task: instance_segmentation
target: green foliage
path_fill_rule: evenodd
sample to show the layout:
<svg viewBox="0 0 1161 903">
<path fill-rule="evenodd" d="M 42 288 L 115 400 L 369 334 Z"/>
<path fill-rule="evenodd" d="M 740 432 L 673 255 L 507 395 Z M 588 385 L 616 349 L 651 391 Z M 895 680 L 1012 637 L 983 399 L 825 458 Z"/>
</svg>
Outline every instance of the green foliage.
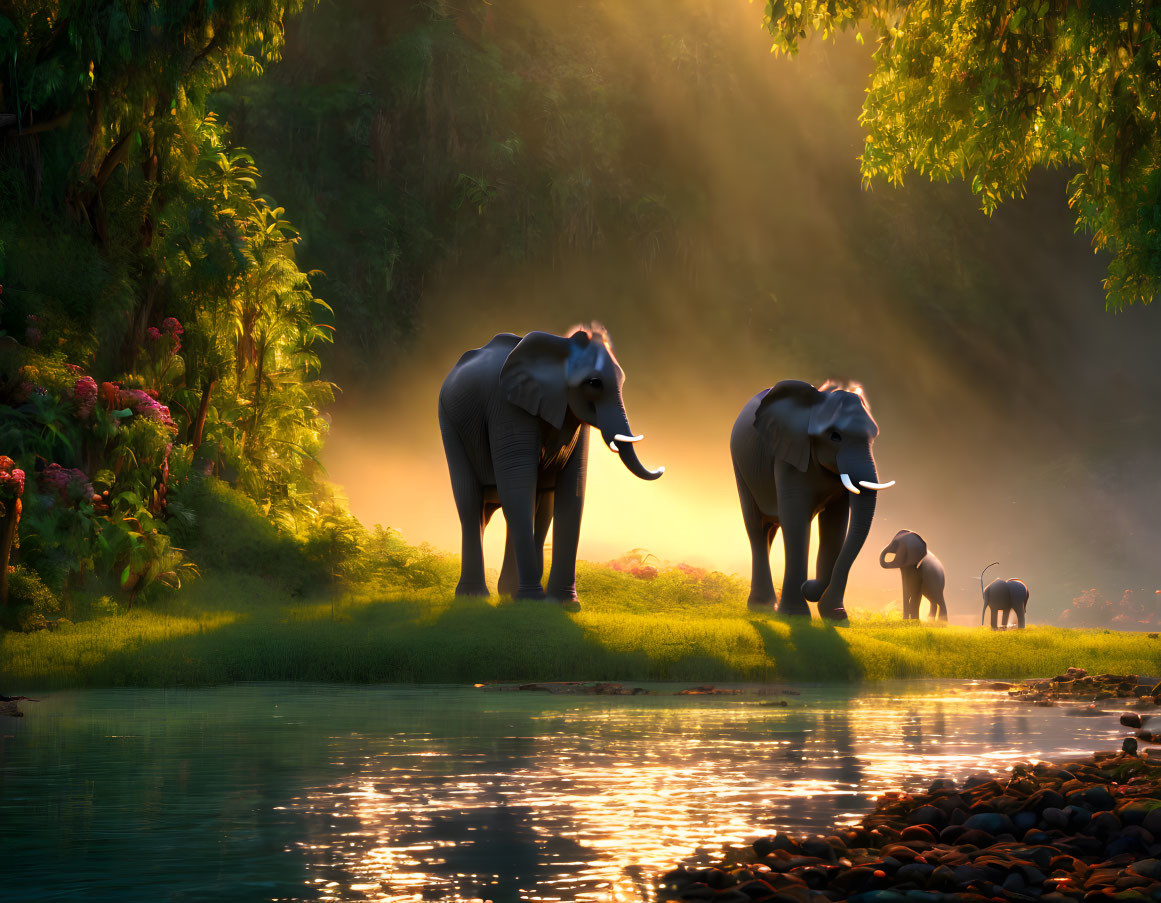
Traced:
<svg viewBox="0 0 1161 903">
<path fill-rule="evenodd" d="M 34 570 L 17 565 L 9 576 L 9 604 L 18 609 L 23 609 L 43 615 L 51 614 L 59 610 L 59 601 L 53 592 L 47 587 Z"/>
<path fill-rule="evenodd" d="M 280 208 L 259 192 L 259 174 L 247 152 L 230 146 L 227 132 L 206 108 L 207 97 L 237 74 L 255 75 L 282 50 L 284 17 L 301 9 L 301 0 L 225 0 L 144 5 L 128 0 L 62 1 L 0 7 L 0 332 L 17 340 L 0 349 L 0 446 L 31 475 L 18 551 L 59 593 L 96 576 L 136 599 L 153 585 L 175 587 L 197 572 L 170 535 L 194 524 L 195 509 L 178 502 L 171 511 L 166 495 L 196 474 L 216 473 L 229 479 L 259 504 L 264 523 L 295 534 L 317 518 L 318 454 L 327 428 L 320 408 L 332 399 L 332 385 L 319 379 L 318 343 L 330 340 L 329 311 L 295 261 L 298 234 Z"/>
<path fill-rule="evenodd" d="M 364 374 L 381 372 L 383 348 L 411 335 L 422 290 L 446 265 L 550 261 L 561 252 L 615 243 L 632 249 L 647 266 L 678 241 L 674 223 L 681 212 L 698 209 L 698 188 L 692 180 L 664 168 L 653 149 L 657 113 L 637 88 L 648 76 L 600 38 L 600 29 L 585 10 L 568 11 L 568 29 L 546 28 L 536 5 L 517 6 L 382 3 L 377 0 L 340 0 L 304 13 L 289 31 L 286 59 L 259 79 L 237 83 L 212 102 L 261 162 L 268 178 L 303 228 L 302 258 L 327 271 L 321 290 L 337 311 L 336 323 L 344 337 L 342 366 Z M 668 57 L 653 75 L 658 78 L 675 76 Z"/>
<path fill-rule="evenodd" d="M 328 562 L 304 554 L 302 544 L 293 534 L 279 530 L 253 499 L 217 478 L 194 476 L 174 491 L 175 501 L 187 516 L 171 524 L 174 541 L 187 549 L 207 573 L 248 573 L 271 581 L 291 595 L 298 596 L 309 589 L 318 587 L 328 579 Z"/>
<path fill-rule="evenodd" d="M 769 0 L 765 18 L 777 51 L 794 54 L 800 40 L 815 32 L 823 37 L 865 25 L 876 35 L 875 66 L 861 116 L 868 133 L 860 164 L 865 181 L 883 177 L 898 185 L 912 168 L 934 180 L 965 179 L 989 215 L 1004 199 L 1023 196 L 1030 171 L 1039 165 L 1074 170 L 1067 190 L 1078 228 L 1092 233 L 1094 248 L 1112 253 L 1105 288 L 1109 308 L 1151 301 L 1161 286 L 1161 125 L 1158 121 L 1161 72 L 1155 62 L 1161 50 L 1161 10 L 1146 0 L 1128 0 L 1115 4 L 1093 0 L 896 0 L 884 3 L 865 0 Z"/>
</svg>

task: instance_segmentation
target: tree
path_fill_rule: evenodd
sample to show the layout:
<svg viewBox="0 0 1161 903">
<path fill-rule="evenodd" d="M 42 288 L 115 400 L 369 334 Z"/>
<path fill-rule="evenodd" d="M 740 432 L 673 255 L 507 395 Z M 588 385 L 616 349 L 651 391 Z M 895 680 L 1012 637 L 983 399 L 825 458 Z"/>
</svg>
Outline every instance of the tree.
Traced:
<svg viewBox="0 0 1161 903">
<path fill-rule="evenodd" d="M 768 0 L 764 22 L 775 39 L 773 51 L 794 55 L 801 40 L 815 33 L 827 38 L 842 30 L 869 28 L 877 37 L 873 72 L 860 120 L 869 132 L 860 162 L 865 184 L 881 176 L 897 186 L 912 168 L 934 180 L 967 179 L 988 215 L 1006 198 L 1023 196 L 1030 171 L 1036 166 L 1063 167 L 1074 172 L 1068 184 L 1068 202 L 1076 216 L 1076 229 L 1090 232 L 1095 250 L 1107 250 L 1112 256 L 1104 286 L 1109 309 L 1150 302 L 1161 287 L 1161 141 L 1158 118 L 1161 101 L 1161 5 L 1146 0 Z"/>
</svg>

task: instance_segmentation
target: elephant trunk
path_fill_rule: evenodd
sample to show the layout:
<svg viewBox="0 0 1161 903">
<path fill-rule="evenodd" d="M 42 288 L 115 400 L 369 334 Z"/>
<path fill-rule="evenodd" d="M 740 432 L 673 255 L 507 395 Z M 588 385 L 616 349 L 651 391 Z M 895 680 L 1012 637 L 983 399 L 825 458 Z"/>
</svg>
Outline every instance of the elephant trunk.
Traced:
<svg viewBox="0 0 1161 903">
<path fill-rule="evenodd" d="M 606 445 L 616 452 L 628 470 L 640 479 L 649 480 L 657 480 L 664 472 L 666 468 L 660 467 L 656 470 L 650 470 L 641 463 L 635 451 L 635 444 L 643 437 L 632 434 L 622 402 L 618 399 L 615 405 L 607 411 L 598 411 L 598 428 Z"/>
<path fill-rule="evenodd" d="M 870 531 L 877 503 L 877 490 L 865 488 L 867 484 L 879 485 L 873 457 L 868 449 L 864 456 L 846 466 L 848 462 L 839 461 L 844 473 L 858 481 L 864 488 L 857 495 L 852 494 L 850 498 L 850 520 L 848 530 L 838 557 L 832 572 L 830 582 L 819 605 L 821 615 L 835 619 L 844 619 L 846 615 L 842 604 L 849 572 Z"/>
<path fill-rule="evenodd" d="M 881 567 L 886 568 L 893 568 L 899 566 L 899 557 L 897 551 L 890 547 L 884 549 L 881 553 L 879 561 Z M 886 556 L 892 554 L 895 556 L 890 563 L 886 561 Z"/>
</svg>

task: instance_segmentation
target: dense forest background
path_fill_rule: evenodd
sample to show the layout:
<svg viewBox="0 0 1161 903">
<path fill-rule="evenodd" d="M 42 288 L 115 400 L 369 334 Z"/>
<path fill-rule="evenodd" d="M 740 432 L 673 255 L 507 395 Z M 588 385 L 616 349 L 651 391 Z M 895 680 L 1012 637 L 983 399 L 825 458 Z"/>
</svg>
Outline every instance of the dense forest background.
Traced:
<svg viewBox="0 0 1161 903">
<path fill-rule="evenodd" d="M 637 484 L 611 457 L 594 453 L 581 555 L 604 560 L 634 548 L 744 574 L 748 563 L 727 451 L 728 428 L 747 397 L 782 378 L 860 380 L 882 430 L 875 450 L 883 479 L 896 479 L 852 579 L 872 603 L 898 595 L 897 576 L 879 569 L 874 555 L 899 528 L 919 530 L 948 567 L 952 611 L 976 611 L 975 575 L 992 560 L 1031 585 L 1033 619 L 1049 619 L 1085 590 L 1153 592 L 1161 489 L 1155 477 L 1158 320 L 1151 309 L 1105 314 L 1101 281 L 1107 263 L 1073 232 L 1061 173 L 1035 175 L 1027 198 L 986 219 L 963 184 L 862 188 L 855 159 L 863 144 L 857 120 L 871 52 L 851 39 L 805 46 L 797 60 L 773 59 L 758 7 L 745 2 L 386 2 L 323 0 L 276 27 L 277 6 L 238 4 L 236 48 L 272 41 L 282 60 L 259 65 L 238 48 L 224 72 L 186 61 L 179 98 L 149 95 L 157 116 L 120 130 L 110 102 L 49 131 L 59 105 L 17 129 L 0 119 L 4 190 L 0 194 L 0 325 L 7 334 L 3 392 L 12 411 L 0 443 L 31 474 L 56 463 L 81 475 L 36 477 L 40 500 L 59 481 L 56 503 L 26 503 L 20 557 L 57 590 L 101 570 L 127 586 L 179 579 L 184 560 L 171 546 L 194 549 L 247 503 L 306 549 L 320 571 L 359 538 L 342 502 L 321 480 L 320 460 L 360 518 L 454 549 L 458 535 L 435 419 L 437 385 L 458 355 L 500 331 L 557 330 L 594 317 L 608 325 L 627 375 L 626 402 L 647 462 L 670 468 L 658 484 Z M 73 565 L 95 527 L 86 518 L 115 522 L 125 538 Z M 146 69 L 127 84 L 168 83 Z M 107 97 L 122 97 L 126 83 L 110 80 Z M 498 564 L 499 528 L 488 549 Z"/>
</svg>

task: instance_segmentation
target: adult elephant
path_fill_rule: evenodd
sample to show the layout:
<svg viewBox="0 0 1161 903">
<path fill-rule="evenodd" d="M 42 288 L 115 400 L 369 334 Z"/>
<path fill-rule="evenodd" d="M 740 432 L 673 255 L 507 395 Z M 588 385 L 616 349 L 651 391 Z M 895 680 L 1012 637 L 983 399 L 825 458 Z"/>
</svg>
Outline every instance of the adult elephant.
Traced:
<svg viewBox="0 0 1161 903">
<path fill-rule="evenodd" d="M 777 603 L 768 556 L 777 531 L 782 528 L 786 560 L 779 614 L 809 615 L 808 601 L 817 601 L 820 615 L 833 620 L 846 619 L 843 599 L 850 569 L 870 530 L 878 492 L 895 482 L 879 483 L 871 448 L 878 431 L 859 386 L 852 389 L 827 382 L 820 389 L 799 380 L 785 380 L 753 397 L 743 408 L 734 425 L 730 444 L 744 521 L 752 552 L 751 607 L 763 607 Z M 816 579 L 807 580 L 810 525 L 816 514 L 820 520 Z"/>
<path fill-rule="evenodd" d="M 617 453 L 631 473 L 647 481 L 659 478 L 665 469 L 649 470 L 638 459 L 634 444 L 643 437 L 632 434 L 622 400 L 623 373 L 613 354 L 607 332 L 598 324 L 577 328 L 566 337 L 540 332 L 496 335 L 486 346 L 466 352 L 450 371 L 441 388 L 438 408 L 441 431 L 462 531 L 461 573 L 455 594 L 486 596 L 482 540 L 483 529 L 498 508 L 503 508 L 508 530 L 498 590 L 518 598 L 546 598 L 541 584 L 544 545 L 550 521 L 553 525 L 553 555 L 546 596 L 567 601 L 576 599 L 575 565 L 586 480 L 588 426 L 597 427 L 605 444 Z"/>
<path fill-rule="evenodd" d="M 999 612 L 1003 613 L 1001 626 L 1007 630 L 1009 616 L 1014 610 L 1018 628 L 1023 629 L 1025 625 L 1026 608 L 1029 597 L 1029 588 L 1022 580 L 1014 578 L 1005 580 L 997 578 L 984 587 L 983 576 L 989 568 L 999 563 L 995 562 L 986 567 L 981 573 L 980 582 L 983 605 L 981 616 L 981 627 L 985 622 L 988 610 L 991 609 L 991 629 L 996 630 Z"/>
</svg>

